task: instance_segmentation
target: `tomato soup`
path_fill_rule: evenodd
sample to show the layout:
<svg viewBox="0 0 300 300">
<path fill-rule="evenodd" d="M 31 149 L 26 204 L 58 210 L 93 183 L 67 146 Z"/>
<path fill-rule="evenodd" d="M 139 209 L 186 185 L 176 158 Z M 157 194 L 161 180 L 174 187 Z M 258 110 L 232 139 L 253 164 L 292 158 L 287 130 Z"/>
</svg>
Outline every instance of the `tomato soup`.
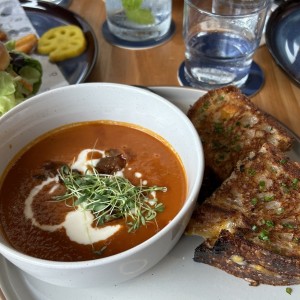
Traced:
<svg viewBox="0 0 300 300">
<path fill-rule="evenodd" d="M 23 149 L 9 165 L 1 180 L 0 197 L 0 215 L 1 231 L 6 240 L 16 249 L 31 256 L 54 261 L 81 261 L 95 259 L 116 254 L 131 248 L 148 239 L 167 225 L 181 209 L 187 193 L 186 175 L 180 159 L 170 145 L 160 137 L 142 128 L 128 124 L 109 121 L 87 122 L 77 123 L 59 128 L 42 136 Z M 131 201 L 124 216 L 116 211 L 122 201 L 114 202 L 117 196 L 108 199 L 106 187 L 99 189 L 95 174 L 111 186 L 114 181 L 117 191 L 124 181 L 126 192 L 132 194 L 127 185 L 133 190 L 144 189 L 134 200 L 147 204 L 138 210 L 136 202 Z M 84 192 L 90 193 L 96 200 L 88 202 L 89 197 Z M 83 179 L 87 184 L 84 189 L 81 184 Z M 108 204 L 104 215 L 104 202 Z M 72 189 L 78 183 L 76 192 Z M 153 216 L 149 211 L 155 211 Z M 153 189 L 147 192 L 148 187 Z"/>
</svg>

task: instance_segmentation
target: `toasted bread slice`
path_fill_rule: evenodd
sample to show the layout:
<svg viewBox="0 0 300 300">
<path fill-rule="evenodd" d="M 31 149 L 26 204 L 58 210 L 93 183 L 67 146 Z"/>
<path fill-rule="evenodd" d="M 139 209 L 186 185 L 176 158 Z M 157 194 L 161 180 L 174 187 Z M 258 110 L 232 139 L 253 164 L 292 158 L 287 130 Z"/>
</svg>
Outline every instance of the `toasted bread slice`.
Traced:
<svg viewBox="0 0 300 300">
<path fill-rule="evenodd" d="M 269 142 L 283 151 L 288 150 L 291 146 L 293 138 L 270 116 L 265 114 L 254 105 L 249 98 L 242 94 L 240 90 L 233 86 L 229 86 L 208 92 L 197 101 L 194 104 L 188 111 L 188 116 L 196 128 L 201 138 L 205 154 L 206 166 L 214 171 L 221 181 L 225 180 L 232 172 L 238 160 L 244 157 L 253 150 L 259 149 L 264 142 Z"/>
<path fill-rule="evenodd" d="M 256 286 L 260 284 L 276 285 L 292 285 L 300 283 L 299 264 L 299 257 L 287 257 L 265 249 L 246 239 L 243 232 L 233 234 L 228 231 L 222 230 L 220 235 L 213 248 L 208 246 L 206 242 L 196 248 L 194 259 L 197 262 L 205 263 L 225 271 L 230 274 L 245 279 L 251 286 Z"/>
<path fill-rule="evenodd" d="M 238 162 L 233 172 L 211 196 L 202 205 L 198 205 L 186 230 L 187 234 L 199 235 L 205 237 L 206 241 L 196 249 L 194 259 L 198 262 L 207 263 L 220 268 L 227 272 L 246 279 L 253 285 L 261 283 L 276 285 L 282 285 L 300 283 L 300 167 L 298 163 L 291 162 L 284 154 L 271 144 L 265 143 L 259 150 L 250 152 L 246 158 Z"/>
</svg>

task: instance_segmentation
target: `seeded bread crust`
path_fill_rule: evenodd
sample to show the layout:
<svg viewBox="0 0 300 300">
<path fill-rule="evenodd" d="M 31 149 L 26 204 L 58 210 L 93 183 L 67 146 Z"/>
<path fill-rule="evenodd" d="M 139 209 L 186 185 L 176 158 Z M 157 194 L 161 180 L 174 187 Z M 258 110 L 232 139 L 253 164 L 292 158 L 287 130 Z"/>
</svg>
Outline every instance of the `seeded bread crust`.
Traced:
<svg viewBox="0 0 300 300">
<path fill-rule="evenodd" d="M 207 240 L 195 250 L 194 261 L 210 264 L 238 277 L 244 278 L 252 285 L 258 285 L 259 283 L 275 285 L 284 285 L 300 283 L 300 165 L 289 160 L 284 153 L 271 144 L 266 143 L 258 150 L 249 152 L 247 157 L 239 161 L 231 174 L 213 194 L 201 205 L 197 205 L 186 231 L 189 234 L 203 236 Z"/>
<path fill-rule="evenodd" d="M 243 95 L 239 89 L 233 86 L 228 86 L 208 92 L 197 101 L 194 104 L 189 110 L 187 115 L 197 130 L 203 144 L 207 169 L 211 169 L 217 175 L 221 182 L 229 177 L 238 160 L 244 157 L 251 151 L 258 149 L 266 142 L 270 143 L 277 147 L 283 151 L 287 151 L 292 145 L 293 139 L 278 123 L 274 118 L 264 113 L 253 104 L 250 99 Z"/>
<path fill-rule="evenodd" d="M 300 269 L 299 258 L 290 257 L 286 257 L 264 249 L 250 241 L 245 239 L 242 232 L 233 234 L 226 230 L 223 230 L 220 235 L 213 248 L 205 242 L 195 249 L 194 261 L 211 265 L 220 269 L 230 274 L 244 279 L 252 286 L 256 286 L 261 283 L 276 286 L 300 284 L 300 280 L 299 267 Z"/>
</svg>

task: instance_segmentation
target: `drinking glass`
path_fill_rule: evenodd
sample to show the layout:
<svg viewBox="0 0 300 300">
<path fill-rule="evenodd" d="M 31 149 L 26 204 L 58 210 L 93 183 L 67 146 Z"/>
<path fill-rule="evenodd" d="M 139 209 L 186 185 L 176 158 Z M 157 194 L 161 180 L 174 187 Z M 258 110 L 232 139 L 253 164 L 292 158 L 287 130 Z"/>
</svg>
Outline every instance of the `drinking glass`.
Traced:
<svg viewBox="0 0 300 300">
<path fill-rule="evenodd" d="M 184 0 L 184 9 L 183 32 L 185 44 L 185 63 L 184 76 L 191 86 L 203 89 L 208 90 L 228 85 L 242 86 L 247 80 L 255 51 L 259 46 L 266 17 L 270 4 L 270 0 Z"/>
<path fill-rule="evenodd" d="M 112 34 L 121 39 L 128 41 L 145 41 L 153 39 L 158 40 L 162 38 L 169 30 L 171 22 L 172 0 L 105 0 L 108 28 Z"/>
</svg>

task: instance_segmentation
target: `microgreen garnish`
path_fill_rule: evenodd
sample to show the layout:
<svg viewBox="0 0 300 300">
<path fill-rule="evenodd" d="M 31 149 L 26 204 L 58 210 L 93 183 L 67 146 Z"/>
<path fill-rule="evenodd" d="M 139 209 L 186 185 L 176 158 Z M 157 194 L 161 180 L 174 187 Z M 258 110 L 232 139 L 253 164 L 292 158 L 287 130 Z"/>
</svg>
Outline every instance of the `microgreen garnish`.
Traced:
<svg viewBox="0 0 300 300">
<path fill-rule="evenodd" d="M 104 245 L 101 249 L 97 250 L 92 251 L 97 255 L 102 255 L 106 249 L 108 247 L 106 245 L 105 246 Z"/>
<path fill-rule="evenodd" d="M 160 187 L 156 186 L 148 187 L 143 185 L 135 186 L 127 179 L 123 177 L 112 175 L 100 174 L 97 170 L 93 168 L 91 173 L 82 174 L 73 170 L 69 166 L 65 165 L 59 169 L 59 177 L 65 186 L 66 190 L 65 194 L 54 198 L 58 201 L 65 201 L 69 204 L 70 200 L 74 207 L 79 205 L 84 209 L 92 212 L 98 225 L 109 221 L 122 218 L 125 219 L 130 232 L 134 231 L 142 225 L 155 220 L 157 213 L 164 211 L 164 205 L 158 202 L 158 199 L 154 197 L 156 191 L 167 191 L 167 187 Z"/>
</svg>

